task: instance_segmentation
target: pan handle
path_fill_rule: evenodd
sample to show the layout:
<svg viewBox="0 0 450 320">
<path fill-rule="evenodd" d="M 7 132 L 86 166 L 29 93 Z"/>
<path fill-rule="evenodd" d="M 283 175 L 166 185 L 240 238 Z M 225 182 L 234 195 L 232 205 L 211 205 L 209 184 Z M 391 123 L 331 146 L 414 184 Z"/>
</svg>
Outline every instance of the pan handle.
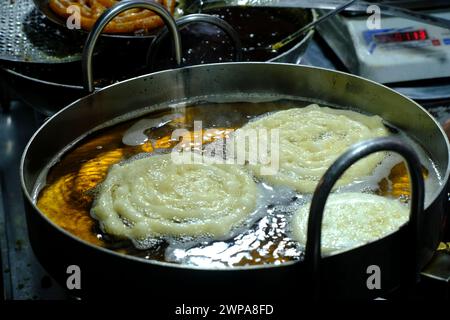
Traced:
<svg viewBox="0 0 450 320">
<path fill-rule="evenodd" d="M 184 27 L 192 23 L 201 22 L 210 24 L 215 26 L 219 28 L 226 33 L 229 38 L 233 41 L 234 45 L 234 53 L 236 61 L 242 61 L 242 44 L 239 35 L 233 27 L 229 23 L 222 19 L 218 17 L 211 15 L 198 13 L 200 14 L 191 14 L 180 18 L 176 20 L 177 27 L 181 30 Z M 168 33 L 167 29 L 162 29 L 157 35 L 150 47 L 147 56 L 147 63 L 153 71 L 153 64 L 160 45 L 163 39 L 167 36 Z"/>
<path fill-rule="evenodd" d="M 373 153 L 383 151 L 391 151 L 397 153 L 403 157 L 406 162 L 411 183 L 411 196 L 410 215 L 408 225 L 409 232 L 414 244 L 411 248 L 411 255 L 414 265 L 414 282 L 416 282 L 419 272 L 419 266 L 416 255 L 420 246 L 421 236 L 420 229 L 424 207 L 424 182 L 421 169 L 420 161 L 414 150 L 402 140 L 392 137 L 379 138 L 361 142 L 354 145 L 334 162 L 329 168 L 319 182 L 315 190 L 312 198 L 308 220 L 307 237 L 305 252 L 305 263 L 311 275 L 314 297 L 317 299 L 320 293 L 320 274 L 321 244 L 321 232 L 323 216 L 326 201 L 335 183 L 350 166 L 359 160 Z"/>
<path fill-rule="evenodd" d="M 160 16 L 172 34 L 174 43 L 175 54 L 175 58 L 178 65 L 181 65 L 181 41 L 179 32 L 174 19 L 168 11 L 161 5 L 152 1 L 138 0 L 140 1 L 122 1 L 105 11 L 97 20 L 88 36 L 84 46 L 82 66 L 84 89 L 90 93 L 94 92 L 93 77 L 92 64 L 94 47 L 101 33 L 107 24 L 116 16 L 126 10 L 134 8 L 139 8 L 151 10 Z"/>
</svg>

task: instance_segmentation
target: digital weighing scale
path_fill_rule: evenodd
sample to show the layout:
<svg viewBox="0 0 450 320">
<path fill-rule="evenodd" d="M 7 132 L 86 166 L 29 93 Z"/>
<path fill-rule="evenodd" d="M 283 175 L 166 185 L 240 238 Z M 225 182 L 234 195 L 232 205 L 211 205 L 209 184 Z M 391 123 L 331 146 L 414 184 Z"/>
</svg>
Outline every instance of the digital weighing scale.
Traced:
<svg viewBox="0 0 450 320">
<path fill-rule="evenodd" d="M 396 17 L 381 16 L 381 28 L 370 30 L 368 26 L 368 19 L 370 15 L 352 15 L 346 14 L 334 17 L 325 22 L 318 28 L 321 35 L 351 73 L 382 83 L 391 83 L 430 79 L 445 78 L 450 77 L 450 30 Z M 426 13 L 450 20 L 450 0 L 448 4 L 432 11 L 421 10 Z M 420 1 L 426 8 L 431 8 L 432 0 Z M 408 1 L 400 1 L 402 6 Z M 417 5 L 418 1 L 410 1 Z M 390 1 L 394 5 L 396 1 Z"/>
</svg>

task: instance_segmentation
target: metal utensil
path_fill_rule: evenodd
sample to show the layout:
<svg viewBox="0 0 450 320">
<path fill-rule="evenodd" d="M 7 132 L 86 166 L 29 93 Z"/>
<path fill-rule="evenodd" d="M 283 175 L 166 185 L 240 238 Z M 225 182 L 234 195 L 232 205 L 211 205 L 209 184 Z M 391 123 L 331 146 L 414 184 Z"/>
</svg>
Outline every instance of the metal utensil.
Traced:
<svg viewBox="0 0 450 320">
<path fill-rule="evenodd" d="M 59 283 L 65 284 L 67 280 L 66 266 L 75 263 L 83 270 L 83 294 L 92 298 L 126 292 L 136 296 L 155 295 L 161 297 L 177 295 L 173 299 L 183 299 L 190 288 L 209 292 L 221 287 L 218 294 L 231 291 L 245 296 L 250 287 L 256 298 L 263 299 L 270 292 L 276 292 L 283 299 L 294 292 L 299 295 L 311 297 L 311 292 L 302 288 L 311 278 L 304 261 L 283 263 L 279 265 L 245 266 L 221 269 L 206 265 L 199 267 L 171 264 L 123 254 L 93 245 L 79 239 L 49 220 L 35 205 L 36 184 L 53 159 L 74 142 L 114 119 L 128 119 L 144 112 L 167 110 L 168 105 L 180 102 L 203 101 L 209 96 L 214 101 L 240 102 L 243 97 L 296 97 L 310 101 L 323 101 L 326 105 L 340 106 L 381 116 L 389 123 L 400 128 L 421 145 L 436 165 L 443 182 L 426 205 L 421 226 L 423 235 L 416 267 L 422 268 L 430 260 L 439 242 L 445 203 L 448 199 L 446 187 L 450 170 L 448 141 L 438 123 L 419 105 L 384 86 L 348 74 L 322 69 L 289 64 L 263 63 L 230 63 L 190 67 L 154 73 L 110 86 L 75 102 L 55 115 L 40 128 L 29 143 L 21 161 L 21 179 L 26 198 L 29 233 L 33 248 L 40 262 Z M 321 260 L 321 292 L 326 297 L 370 299 L 397 287 L 407 277 L 404 270 L 411 270 L 410 252 L 403 249 L 411 243 L 408 228 L 402 228 L 383 239 Z M 383 272 L 381 290 L 369 290 L 366 285 L 367 277 L 366 268 L 376 264 Z M 217 110 L 210 104 L 208 113 L 213 117 Z M 292 291 L 301 284 L 302 290 Z M 162 290 L 150 290 L 156 286 Z"/>
<path fill-rule="evenodd" d="M 0 0 L 0 61 L 5 62 L 26 63 L 55 64 L 68 63 L 81 60 L 81 50 L 84 39 L 80 34 L 73 33 L 50 22 L 40 13 L 35 8 L 32 0 L 13 1 L 7 0 Z"/>
<path fill-rule="evenodd" d="M 192 0 L 194 1 L 186 5 L 188 11 L 201 10 L 202 8 L 234 6 L 249 6 L 272 7 L 287 7 L 319 9 L 327 9 L 334 10 L 344 3 L 344 0 L 324 0 L 320 1 L 312 0 L 237 0 L 229 0 L 225 1 L 221 0 Z M 359 1 L 344 9 L 346 11 L 367 12 L 369 6 L 377 5 L 383 15 L 394 16 L 416 21 L 427 24 L 434 25 L 444 28 L 450 29 L 450 21 L 446 19 L 441 18 L 418 12 L 380 3 L 376 3 L 363 1 Z"/>
<path fill-rule="evenodd" d="M 94 46 L 101 34 L 105 26 L 115 17 L 119 14 L 131 8 L 140 8 L 152 10 L 162 18 L 165 24 L 172 34 L 174 40 L 175 58 L 178 65 L 181 65 L 181 42 L 179 33 L 175 21 L 169 12 L 163 6 L 158 3 L 149 1 L 145 1 L 123 1 L 108 9 L 101 15 L 94 25 L 92 30 L 87 37 L 83 52 L 83 77 L 85 85 L 85 90 L 88 92 L 94 92 L 94 82 L 92 69 Z"/>
<path fill-rule="evenodd" d="M 324 15 L 315 21 L 314 21 L 295 32 L 287 37 L 276 43 L 268 46 L 266 49 L 274 51 L 278 51 L 286 45 L 297 39 L 304 34 L 324 21 L 332 17 L 341 12 L 358 0 L 351 0 Z"/>
</svg>

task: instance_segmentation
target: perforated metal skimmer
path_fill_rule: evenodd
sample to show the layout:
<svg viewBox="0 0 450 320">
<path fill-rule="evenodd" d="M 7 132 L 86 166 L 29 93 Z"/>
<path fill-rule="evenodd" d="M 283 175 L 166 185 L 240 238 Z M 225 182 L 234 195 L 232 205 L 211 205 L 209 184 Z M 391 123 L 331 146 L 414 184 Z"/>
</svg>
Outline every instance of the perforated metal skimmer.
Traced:
<svg viewBox="0 0 450 320">
<path fill-rule="evenodd" d="M 40 63 L 63 63 L 81 60 L 81 54 L 84 41 L 84 36 L 78 33 L 67 30 L 56 25 L 50 21 L 36 9 L 32 0 L 0 0 L 0 60 Z"/>
</svg>

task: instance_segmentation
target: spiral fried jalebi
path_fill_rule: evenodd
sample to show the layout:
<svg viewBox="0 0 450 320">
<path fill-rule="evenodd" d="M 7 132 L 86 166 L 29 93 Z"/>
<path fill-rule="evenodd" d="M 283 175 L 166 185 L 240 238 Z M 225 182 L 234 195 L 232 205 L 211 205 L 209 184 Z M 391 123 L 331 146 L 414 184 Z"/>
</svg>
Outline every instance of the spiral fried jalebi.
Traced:
<svg viewBox="0 0 450 320">
<path fill-rule="evenodd" d="M 353 144 L 373 138 L 386 136 L 390 134 L 379 116 L 369 116 L 348 110 L 331 109 L 314 104 L 303 108 L 295 108 L 274 113 L 251 122 L 236 131 L 236 139 L 239 143 L 239 138 L 244 138 L 249 132 L 262 129 L 271 130 L 279 130 L 279 169 L 274 175 L 264 175 L 261 169 L 265 167 L 270 168 L 271 163 L 267 165 L 261 162 L 250 164 L 250 167 L 256 175 L 270 183 L 277 185 L 285 185 L 305 193 L 313 192 L 318 182 L 322 176 L 335 160 Z M 348 184 L 360 178 L 370 175 L 374 169 L 384 158 L 385 153 L 376 153 L 358 162 L 351 167 L 335 185 L 340 186 Z M 274 158 L 270 155 L 268 159 Z"/>
<path fill-rule="evenodd" d="M 360 193 L 337 193 L 330 196 L 327 201 L 323 218 L 321 244 L 322 252 L 326 254 L 336 253 L 360 246 L 384 237 L 397 230 L 408 221 L 409 211 L 408 207 L 397 200 L 370 194 Z M 292 224 L 293 238 L 299 242 L 304 247 L 306 243 L 310 203 L 308 203 L 299 208 L 293 217 Z"/>
<path fill-rule="evenodd" d="M 117 0 L 50 0 L 49 5 L 52 10 L 61 17 L 68 18 L 74 13 L 68 7 L 75 6 L 79 8 L 80 16 L 80 27 L 85 30 L 90 30 L 98 18 L 104 11 L 117 3 Z M 131 33 L 139 31 L 145 31 L 153 29 L 163 25 L 162 19 L 151 11 L 143 9 L 130 9 L 120 14 L 111 21 L 105 28 L 103 32 L 108 33 Z M 173 14 L 175 4 L 175 0 L 154 0 L 164 6 Z"/>
<path fill-rule="evenodd" d="M 208 158 L 202 157 L 200 163 L 188 163 L 192 154 L 187 153 L 180 155 L 181 159 L 179 165 L 172 161 L 172 154 L 157 155 L 132 161 L 121 165 L 112 165 L 107 177 L 100 187 L 98 196 L 91 212 L 92 216 L 99 220 L 104 231 L 112 235 L 138 240 L 154 236 L 210 236 L 214 238 L 221 238 L 227 236 L 233 228 L 243 223 L 256 208 L 258 190 L 253 178 L 241 167 L 234 165 L 216 164 L 208 163 Z"/>
</svg>

